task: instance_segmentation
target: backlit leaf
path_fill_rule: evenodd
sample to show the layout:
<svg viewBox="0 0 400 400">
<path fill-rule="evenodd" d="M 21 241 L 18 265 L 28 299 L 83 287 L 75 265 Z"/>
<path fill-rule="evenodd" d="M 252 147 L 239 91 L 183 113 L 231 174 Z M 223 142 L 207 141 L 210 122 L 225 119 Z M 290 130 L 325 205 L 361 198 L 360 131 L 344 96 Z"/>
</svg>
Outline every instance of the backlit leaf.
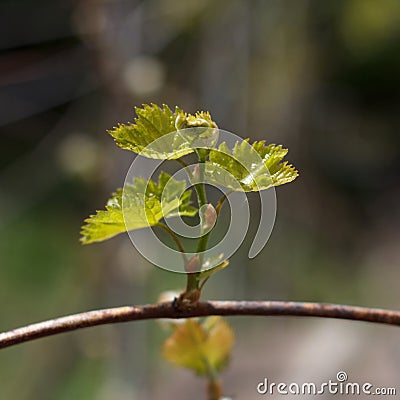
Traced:
<svg viewBox="0 0 400 400">
<path fill-rule="evenodd" d="M 205 112 L 198 112 L 194 115 L 188 114 L 176 107 L 174 112 L 165 104 L 161 108 L 153 103 L 149 105 L 143 105 L 143 108 L 135 108 L 137 116 L 133 123 L 120 124 L 109 132 L 119 147 L 132 151 L 148 158 L 163 159 L 176 159 L 191 153 L 195 150 L 194 141 L 201 137 L 203 131 L 192 132 L 186 128 L 202 128 L 205 135 L 210 133 L 217 126 L 211 119 L 210 114 Z"/>
<path fill-rule="evenodd" d="M 193 319 L 187 319 L 184 324 L 177 325 L 173 333 L 165 342 L 163 348 L 163 354 L 165 358 L 173 364 L 179 366 L 189 368 L 199 375 L 207 375 L 211 373 L 221 371 L 228 363 L 234 340 L 234 335 L 232 330 L 226 321 L 221 317 L 212 316 L 205 319 L 203 323 Z"/>
<path fill-rule="evenodd" d="M 208 161 L 205 166 L 205 172 L 208 181 L 218 185 L 221 185 L 235 191 L 258 191 L 281 185 L 293 181 L 298 175 L 297 170 L 291 165 L 286 162 L 281 162 L 289 150 L 273 144 L 265 145 L 265 141 L 256 141 L 251 145 L 247 139 L 240 143 L 237 141 L 232 151 L 227 147 L 226 143 L 222 143 L 217 149 L 211 150 Z"/>
<path fill-rule="evenodd" d="M 185 185 L 185 181 L 178 181 L 170 177 L 171 176 L 163 171 L 160 175 L 157 183 L 152 180 L 148 182 L 143 178 L 136 178 L 132 184 L 126 184 L 124 190 L 118 189 L 107 202 L 106 209 L 99 211 L 85 220 L 86 224 L 82 228 L 81 235 L 81 242 L 84 244 L 106 240 L 118 234 L 123 232 L 155 225 L 163 218 L 168 218 L 178 216 L 194 216 L 198 210 L 190 205 L 191 190 L 184 191 Z"/>
</svg>

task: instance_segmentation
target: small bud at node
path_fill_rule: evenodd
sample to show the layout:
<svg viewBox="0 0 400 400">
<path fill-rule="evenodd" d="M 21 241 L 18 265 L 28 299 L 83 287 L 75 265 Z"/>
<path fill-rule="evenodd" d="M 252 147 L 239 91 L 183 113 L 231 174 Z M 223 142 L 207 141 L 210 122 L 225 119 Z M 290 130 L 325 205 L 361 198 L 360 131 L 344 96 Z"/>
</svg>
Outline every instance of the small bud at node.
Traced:
<svg viewBox="0 0 400 400">
<path fill-rule="evenodd" d="M 192 179 L 194 183 L 198 182 L 200 175 L 200 169 L 199 164 L 196 164 L 194 167 L 192 174 Z"/>
<path fill-rule="evenodd" d="M 206 209 L 204 213 L 204 219 L 205 225 L 203 225 L 207 228 L 209 228 L 213 227 L 216 221 L 216 211 L 213 205 L 210 203 L 211 204 L 207 204 Z"/>
<path fill-rule="evenodd" d="M 195 255 L 190 258 L 185 266 L 185 271 L 188 273 L 192 273 L 199 272 L 200 268 L 200 259 L 199 255 Z"/>
</svg>

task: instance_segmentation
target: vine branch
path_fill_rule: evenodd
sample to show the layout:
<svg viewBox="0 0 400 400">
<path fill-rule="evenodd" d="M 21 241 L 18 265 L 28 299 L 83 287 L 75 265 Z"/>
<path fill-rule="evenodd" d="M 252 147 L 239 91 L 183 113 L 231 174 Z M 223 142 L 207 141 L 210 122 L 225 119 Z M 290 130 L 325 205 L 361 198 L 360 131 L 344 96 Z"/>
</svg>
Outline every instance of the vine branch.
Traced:
<svg viewBox="0 0 400 400">
<path fill-rule="evenodd" d="M 331 304 L 298 302 L 268 301 L 212 301 L 208 302 L 201 302 L 183 310 L 177 310 L 172 303 L 162 303 L 138 306 L 128 306 L 85 312 L 46 321 L 30 325 L 6 332 L 0 334 L 0 349 L 41 338 L 89 327 L 100 325 L 139 320 L 170 318 L 176 319 L 214 315 L 227 316 L 300 316 L 334 318 L 394 325 L 400 326 L 400 311 Z"/>
</svg>

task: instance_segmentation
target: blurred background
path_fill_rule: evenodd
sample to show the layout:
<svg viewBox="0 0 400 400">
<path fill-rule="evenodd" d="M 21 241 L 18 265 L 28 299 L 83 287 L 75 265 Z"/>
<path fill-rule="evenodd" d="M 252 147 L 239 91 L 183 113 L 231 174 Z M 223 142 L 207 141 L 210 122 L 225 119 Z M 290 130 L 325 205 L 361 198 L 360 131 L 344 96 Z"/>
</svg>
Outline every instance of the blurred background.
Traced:
<svg viewBox="0 0 400 400">
<path fill-rule="evenodd" d="M 265 249 L 255 260 L 247 259 L 249 240 L 232 259 L 230 268 L 210 279 L 203 296 L 212 299 L 265 299 L 334 302 L 398 309 L 399 305 L 400 224 L 400 2 L 396 0 L 252 0 L 184 1 L 174 0 L 100 0 L 50 1 L 2 0 L 0 10 L 0 331 L 56 316 L 103 307 L 154 302 L 161 291 L 184 287 L 184 277 L 149 265 L 136 251 L 125 234 L 104 243 L 83 247 L 78 242 L 82 220 L 104 205 L 110 193 L 122 184 L 134 154 L 117 148 L 105 131 L 134 117 L 133 106 L 148 102 L 178 106 L 187 111 L 209 110 L 219 126 L 242 136 L 285 145 L 290 149 L 288 158 L 301 172 L 296 182 L 277 188 L 278 212 L 274 231 Z M 166 334 L 156 321 L 92 328 L 0 351 L 0 398 L 14 400 L 127 399 L 203 399 L 205 382 L 178 368 L 171 368 L 159 353 Z M 400 344 L 397 328 L 345 321 L 286 318 L 248 318 L 229 318 L 238 337 L 230 366 L 223 375 L 225 394 L 237 399 L 260 399 L 255 387 L 265 377 L 276 382 L 321 382 L 334 378 L 339 370 L 345 370 L 353 382 L 371 382 L 376 386 L 395 386 L 400 374 Z M 257 198 L 251 195 L 253 226 L 258 226 Z"/>
</svg>

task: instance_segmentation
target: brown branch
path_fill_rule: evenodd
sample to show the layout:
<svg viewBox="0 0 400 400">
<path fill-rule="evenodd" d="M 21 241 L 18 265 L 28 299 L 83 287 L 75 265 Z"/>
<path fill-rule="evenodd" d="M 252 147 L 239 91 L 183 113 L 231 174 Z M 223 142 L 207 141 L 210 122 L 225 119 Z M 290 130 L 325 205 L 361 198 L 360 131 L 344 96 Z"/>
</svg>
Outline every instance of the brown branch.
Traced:
<svg viewBox="0 0 400 400">
<path fill-rule="evenodd" d="M 343 305 L 296 302 L 266 301 L 212 301 L 208 302 L 200 302 L 189 309 L 183 310 L 177 310 L 172 303 L 163 303 L 139 306 L 128 306 L 85 312 L 30 325 L 0 334 L 0 349 L 48 336 L 93 326 L 138 320 L 166 318 L 179 318 L 198 317 L 211 315 L 232 316 L 244 315 L 263 316 L 301 316 L 335 318 L 395 325 L 400 326 L 400 311 L 367 308 Z"/>
</svg>

